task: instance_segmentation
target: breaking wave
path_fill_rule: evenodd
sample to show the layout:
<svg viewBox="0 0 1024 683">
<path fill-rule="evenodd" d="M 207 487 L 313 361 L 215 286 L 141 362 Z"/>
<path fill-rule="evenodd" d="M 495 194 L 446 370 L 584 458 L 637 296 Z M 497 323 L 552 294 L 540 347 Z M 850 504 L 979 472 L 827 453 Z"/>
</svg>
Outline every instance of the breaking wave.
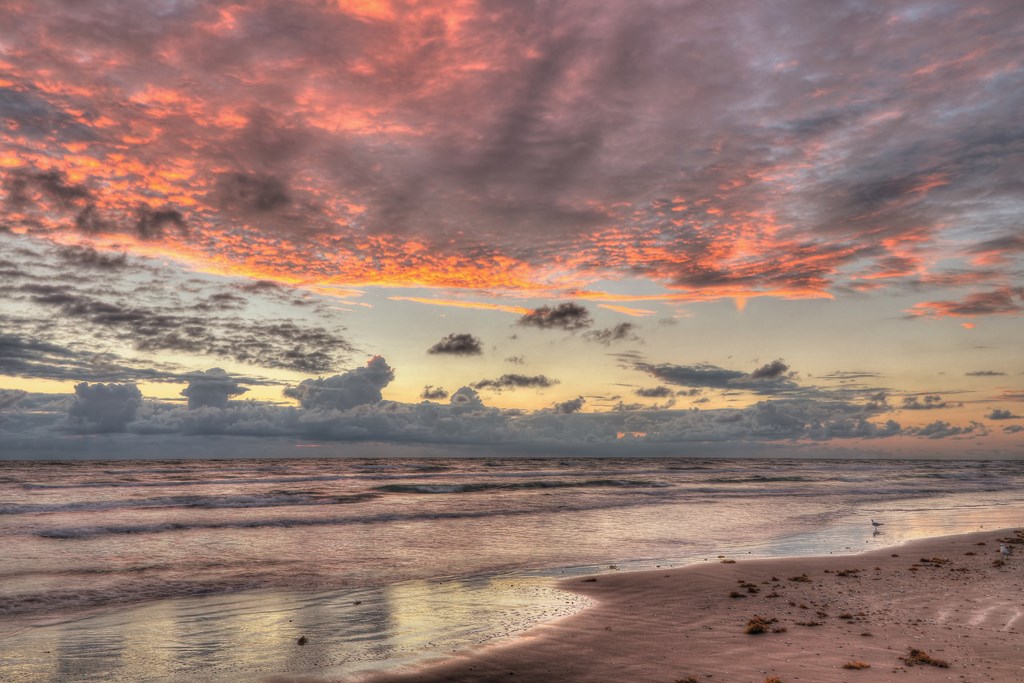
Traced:
<svg viewBox="0 0 1024 683">
<path fill-rule="evenodd" d="M 531 508 L 507 509 L 492 509 L 469 511 L 438 511 L 407 514 L 385 514 L 354 516 L 311 517 L 201 521 L 180 521 L 146 524 L 117 524 L 39 529 L 32 532 L 35 536 L 52 539 L 88 539 L 97 537 L 136 534 L 153 534 L 178 531 L 239 529 L 319 527 L 362 525 L 380 525 L 409 522 L 510 517 L 541 514 L 549 512 Z M 601 510 L 659 504 L 662 500 L 656 499 L 634 499 L 611 502 L 607 501 L 586 505 L 565 505 L 557 507 L 559 513 Z"/>
<path fill-rule="evenodd" d="M 347 495 L 327 495 L 308 492 L 272 491 L 265 493 L 242 495 L 224 495 L 204 496 L 198 495 L 164 496 L 148 498 L 45 504 L 0 504 L 0 514 L 16 515 L 23 514 L 77 512 L 98 512 L 122 509 L 178 508 L 224 509 L 347 504 L 368 501 L 379 494 L 367 493 Z"/>
</svg>

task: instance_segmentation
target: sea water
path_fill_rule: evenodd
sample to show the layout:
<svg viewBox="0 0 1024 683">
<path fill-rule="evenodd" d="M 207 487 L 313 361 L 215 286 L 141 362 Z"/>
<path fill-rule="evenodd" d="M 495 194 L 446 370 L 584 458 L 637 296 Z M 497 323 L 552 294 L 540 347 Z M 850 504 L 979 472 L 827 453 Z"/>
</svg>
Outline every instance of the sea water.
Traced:
<svg viewBox="0 0 1024 683">
<path fill-rule="evenodd" d="M 858 552 L 923 537 L 1024 525 L 1024 462 L 982 461 L 607 459 L 331 459 L 5 463 L 0 470 L 0 681 L 116 680 L 256 680 L 276 674 L 342 677 L 409 663 L 505 638 L 585 607 L 586 600 L 555 588 L 557 578 L 737 558 Z"/>
</svg>

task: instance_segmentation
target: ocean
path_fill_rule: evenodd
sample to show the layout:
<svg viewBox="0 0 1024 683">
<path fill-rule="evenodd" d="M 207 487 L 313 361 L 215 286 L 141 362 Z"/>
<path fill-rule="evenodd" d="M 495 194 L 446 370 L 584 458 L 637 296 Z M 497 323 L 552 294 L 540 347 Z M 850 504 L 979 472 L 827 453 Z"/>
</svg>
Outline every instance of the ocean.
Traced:
<svg viewBox="0 0 1024 683">
<path fill-rule="evenodd" d="M 557 579 L 593 573 L 680 566 L 719 559 L 859 552 L 918 538 L 1024 525 L 1024 463 L 1014 461 L 627 459 L 518 459 L 490 458 L 308 459 L 195 461 L 5 462 L 0 467 L 0 681 L 253 681 L 278 675 L 341 678 L 407 664 L 516 635 L 539 623 L 584 609 L 586 600 L 556 589 Z M 872 517 L 885 525 L 874 531 Z"/>
</svg>

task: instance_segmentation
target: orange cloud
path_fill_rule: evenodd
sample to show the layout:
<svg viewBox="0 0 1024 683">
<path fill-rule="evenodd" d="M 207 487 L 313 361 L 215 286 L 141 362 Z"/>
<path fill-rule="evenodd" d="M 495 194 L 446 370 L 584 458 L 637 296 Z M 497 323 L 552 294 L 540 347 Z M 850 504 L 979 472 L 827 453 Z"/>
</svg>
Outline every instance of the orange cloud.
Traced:
<svg viewBox="0 0 1024 683">
<path fill-rule="evenodd" d="M 608 304 L 598 304 L 598 307 L 610 310 L 634 317 L 645 317 L 655 315 L 656 311 L 644 309 L 633 308 L 624 306 Z"/>
<path fill-rule="evenodd" d="M 484 310 L 492 310 L 523 315 L 530 313 L 532 309 L 520 306 L 496 304 L 481 302 L 474 302 L 446 299 L 438 299 L 419 297 L 392 296 L 388 299 L 396 301 L 407 301 L 430 305 L 451 307 Z"/>
<path fill-rule="evenodd" d="M 396 15 L 391 4 L 388 0 L 337 0 L 338 7 L 342 12 L 362 18 L 389 21 L 394 19 Z"/>
</svg>

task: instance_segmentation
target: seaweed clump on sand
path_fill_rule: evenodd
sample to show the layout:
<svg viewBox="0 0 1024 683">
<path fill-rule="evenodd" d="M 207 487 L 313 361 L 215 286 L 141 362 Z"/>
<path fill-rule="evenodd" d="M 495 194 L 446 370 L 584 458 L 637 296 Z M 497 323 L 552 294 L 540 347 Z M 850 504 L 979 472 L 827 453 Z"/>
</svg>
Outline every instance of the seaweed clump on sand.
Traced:
<svg viewBox="0 0 1024 683">
<path fill-rule="evenodd" d="M 782 632 L 786 629 L 773 629 L 771 625 L 778 622 L 778 619 L 774 618 L 769 619 L 755 614 L 747 623 L 744 633 L 751 634 L 760 634 L 770 632 Z"/>
<path fill-rule="evenodd" d="M 927 652 L 914 648 L 910 648 L 908 655 L 898 658 L 908 666 L 922 665 L 926 664 L 942 668 L 948 668 L 949 664 L 947 661 L 930 656 Z"/>
</svg>

